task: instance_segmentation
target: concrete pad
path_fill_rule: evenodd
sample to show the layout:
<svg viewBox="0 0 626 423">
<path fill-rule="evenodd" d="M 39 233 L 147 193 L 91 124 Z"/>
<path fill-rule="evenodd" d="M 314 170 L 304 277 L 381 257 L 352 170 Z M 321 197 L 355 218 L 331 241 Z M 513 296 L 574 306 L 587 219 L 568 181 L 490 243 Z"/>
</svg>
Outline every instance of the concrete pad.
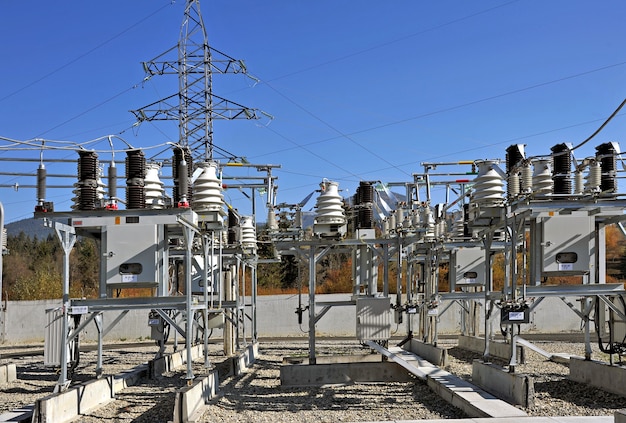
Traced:
<svg viewBox="0 0 626 423">
<path fill-rule="evenodd" d="M 185 347 L 184 349 L 160 357 L 149 362 L 149 372 L 150 378 L 156 378 L 166 372 L 171 371 L 186 364 L 186 358 L 187 356 Z M 191 347 L 192 360 L 199 358 L 203 353 L 203 345 L 196 345 Z"/>
<path fill-rule="evenodd" d="M 149 366 L 146 364 L 135 367 L 132 369 L 113 376 L 113 390 L 114 394 L 115 394 L 128 387 L 136 384 L 140 379 L 149 375 Z"/>
<path fill-rule="evenodd" d="M 626 397 L 626 384 L 623 383 L 626 379 L 626 366 L 609 365 L 603 362 L 580 359 L 573 356 L 570 361 L 570 372 L 569 379 L 596 387 L 606 391 L 614 393 Z"/>
<path fill-rule="evenodd" d="M 475 417 L 487 417 L 492 418 L 513 417 L 518 418 L 523 417 L 527 417 L 526 413 L 503 401 L 483 390 L 445 371 L 441 371 L 437 376 L 428 376 L 428 386 L 444 399 L 470 416 Z"/>
<path fill-rule="evenodd" d="M 219 385 L 218 371 L 212 371 L 208 376 L 196 378 L 191 386 L 184 387 L 176 392 L 174 411 L 174 423 L 186 423 L 198 421 L 202 417 L 206 404 L 216 396 Z"/>
<path fill-rule="evenodd" d="M 84 383 L 60 393 L 53 394 L 37 400 L 33 414 L 33 420 L 42 423 L 60 423 L 69 422 L 75 419 L 80 415 L 100 406 L 109 401 L 113 398 L 112 382 L 112 378 L 110 377 Z"/>
<path fill-rule="evenodd" d="M 624 410 L 619 410 L 615 412 L 614 416 L 615 420 L 615 423 L 626 423 L 626 409 L 622 409 Z"/>
<path fill-rule="evenodd" d="M 306 364 L 284 365 L 280 367 L 280 376 L 281 386 L 295 387 L 302 386 L 318 386 L 336 384 L 368 383 L 377 382 L 413 381 L 408 372 L 396 363 L 388 362 L 357 362 L 353 363 L 319 364 L 311 365 Z"/>
<path fill-rule="evenodd" d="M 412 339 L 402 347 L 404 349 L 413 353 L 425 359 L 431 363 L 437 366 L 444 367 L 448 364 L 447 361 L 447 349 L 442 348 L 431 345 L 420 341 L 415 339 Z"/>
<path fill-rule="evenodd" d="M 31 405 L 16 409 L 9 412 L 3 413 L 0 417 L 0 422 L 5 423 L 31 423 L 32 419 L 34 406 Z"/>
<path fill-rule="evenodd" d="M 484 353 L 485 339 L 480 337 L 460 335 L 458 338 L 458 347 L 467 350 L 479 353 Z M 489 352 L 492 357 L 499 358 L 505 360 L 510 360 L 511 345 L 500 341 L 490 341 L 489 346 Z M 517 362 L 522 365 L 525 361 L 524 350 L 521 346 L 517 346 Z"/>
<path fill-rule="evenodd" d="M 219 388 L 219 370 L 213 370 L 208 376 L 202 377 L 198 377 L 194 379 L 191 385 L 181 389 L 176 393 L 173 417 L 174 423 L 181 423 L 194 422 L 201 418 L 205 407 L 208 402 L 217 395 Z M 259 349 L 258 342 L 249 345 L 229 360 L 227 374 L 238 376 L 245 372 L 249 366 L 253 364 L 259 356 Z M 200 356 L 203 351 L 201 349 L 191 355 L 196 355 Z"/>
<path fill-rule="evenodd" d="M 481 360 L 474 360 L 473 364 L 472 379 L 473 383 L 511 404 L 520 405 L 524 407 L 534 407 L 534 383 L 532 378 L 526 375 L 508 372 L 501 367 L 490 363 L 486 363 Z"/>
<path fill-rule="evenodd" d="M 522 417 L 486 418 L 451 419 L 413 420 L 401 420 L 378 422 L 368 422 L 371 423 L 613 423 L 613 417 L 601 416 L 568 416 L 564 417 Z"/>
<path fill-rule="evenodd" d="M 379 345 L 372 341 L 368 341 L 367 345 L 379 352 L 384 356 L 400 365 L 412 374 L 421 379 L 426 380 L 429 374 L 438 371 L 438 368 L 432 365 L 432 364 L 418 356 L 408 351 L 406 351 L 397 346 L 387 349 Z"/>
<path fill-rule="evenodd" d="M 233 364 L 234 374 L 238 376 L 245 372 L 256 360 L 259 356 L 258 343 L 254 343 L 249 345 L 242 351 L 233 358 Z"/>
<path fill-rule="evenodd" d="M 567 416 L 563 417 L 552 417 L 550 423 L 613 423 L 614 421 L 613 416 Z"/>
<path fill-rule="evenodd" d="M 92 409 L 99 407 L 114 398 L 115 393 L 135 383 L 142 377 L 148 374 L 153 375 L 156 370 L 164 371 L 173 370 L 178 363 L 186 364 L 186 349 L 174 353 L 151 361 L 147 366 L 143 365 L 122 374 L 92 381 L 71 388 L 65 391 L 42 398 L 36 402 L 33 414 L 33 420 L 42 423 L 59 423 L 68 422 L 87 412 Z M 192 350 L 192 357 L 198 358 L 203 350 L 203 346 L 194 346 Z"/>
<path fill-rule="evenodd" d="M 331 364 L 346 363 L 369 362 L 381 362 L 381 356 L 378 354 L 362 354 L 360 355 L 344 355 L 322 356 L 316 357 L 316 364 Z M 309 364 L 309 361 L 308 357 L 302 356 L 290 356 L 288 357 L 283 357 L 282 364 Z"/>
<path fill-rule="evenodd" d="M 0 368 L 0 384 L 5 384 L 13 382 L 17 380 L 16 365 L 12 363 L 11 364 L 1 365 Z"/>
</svg>

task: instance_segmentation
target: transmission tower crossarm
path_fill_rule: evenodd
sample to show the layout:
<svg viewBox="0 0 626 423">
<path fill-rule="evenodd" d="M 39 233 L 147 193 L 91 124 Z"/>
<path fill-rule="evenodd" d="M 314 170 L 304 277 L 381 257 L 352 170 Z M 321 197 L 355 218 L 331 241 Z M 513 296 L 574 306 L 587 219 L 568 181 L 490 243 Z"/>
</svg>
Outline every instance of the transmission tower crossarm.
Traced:
<svg viewBox="0 0 626 423">
<path fill-rule="evenodd" d="M 151 61 L 143 63 L 146 81 L 155 75 L 173 74 L 178 76 L 178 93 L 136 110 L 131 110 L 138 122 L 161 120 L 177 120 L 179 132 L 178 145 L 195 150 L 203 149 L 204 160 L 213 160 L 213 119 L 233 120 L 238 119 L 259 119 L 259 113 L 269 117 L 266 113 L 238 104 L 213 94 L 212 85 L 212 73 L 242 73 L 258 82 L 256 78 L 249 75 L 243 61 L 235 59 L 209 46 L 200 8 L 199 0 L 187 0 L 178 44 Z M 171 60 L 166 60 L 176 50 L 177 56 Z M 198 151 L 192 151 L 193 156 L 199 156 Z"/>
<path fill-rule="evenodd" d="M 247 68 L 244 61 L 240 59 L 236 59 L 210 46 L 206 46 L 210 52 L 210 60 L 203 65 L 210 66 L 211 70 L 220 74 L 225 74 L 229 73 L 236 74 L 242 74 L 259 83 L 259 79 L 253 76 L 247 72 Z M 143 68 L 146 75 L 145 80 L 150 79 L 152 76 L 169 74 L 174 75 L 178 75 L 180 69 L 178 59 L 174 57 L 167 61 L 166 58 L 178 50 L 179 46 L 177 44 L 165 52 L 149 61 L 142 63 Z M 204 74 L 204 68 L 199 66 L 194 70 L 188 70 L 189 73 L 193 73 Z"/>
</svg>

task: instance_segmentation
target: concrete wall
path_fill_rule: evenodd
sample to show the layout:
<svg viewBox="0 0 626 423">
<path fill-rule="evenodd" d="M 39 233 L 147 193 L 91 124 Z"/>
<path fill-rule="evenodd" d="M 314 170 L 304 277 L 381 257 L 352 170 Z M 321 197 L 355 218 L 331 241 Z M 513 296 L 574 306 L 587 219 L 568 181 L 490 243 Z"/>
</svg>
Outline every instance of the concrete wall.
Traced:
<svg viewBox="0 0 626 423">
<path fill-rule="evenodd" d="M 0 342 L 7 343 L 39 342 L 43 340 L 46 323 L 46 310 L 61 306 L 61 300 L 37 301 L 7 302 L 6 310 L 0 318 Z M 298 306 L 298 296 L 294 295 L 260 296 L 257 303 L 259 337 L 295 336 L 306 337 L 308 330 L 308 311 L 304 312 L 302 325 L 299 325 L 295 311 Z M 558 298 L 552 297 L 544 300 L 531 315 L 531 324 L 522 325 L 522 332 L 542 332 L 547 333 L 580 332 L 581 324 L 580 319 Z M 317 331 L 318 335 L 355 336 L 356 317 L 354 306 L 338 306 L 333 308 L 318 322 Z M 149 338 L 150 332 L 147 322 L 148 310 L 131 310 L 122 320 L 104 339 L 112 340 Z M 460 330 L 460 307 L 456 303 L 440 317 L 439 334 L 457 334 Z M 350 294 L 316 295 L 317 301 L 327 302 L 349 300 Z M 84 339 L 95 340 L 97 335 L 94 325 L 89 325 L 84 332 Z M 119 312 L 105 313 L 104 320 L 105 327 L 116 318 Z M 406 325 L 392 326 L 392 333 L 406 334 Z M 302 307 L 308 305 L 308 296 L 302 295 Z M 498 332 L 499 316 L 494 319 L 494 330 Z M 246 334 L 250 336 L 250 324 L 246 325 Z M 221 336 L 221 330 L 214 330 L 214 336 Z M 576 298 L 568 298 L 572 303 L 577 304 Z M 481 322 L 481 332 L 484 326 Z"/>
</svg>

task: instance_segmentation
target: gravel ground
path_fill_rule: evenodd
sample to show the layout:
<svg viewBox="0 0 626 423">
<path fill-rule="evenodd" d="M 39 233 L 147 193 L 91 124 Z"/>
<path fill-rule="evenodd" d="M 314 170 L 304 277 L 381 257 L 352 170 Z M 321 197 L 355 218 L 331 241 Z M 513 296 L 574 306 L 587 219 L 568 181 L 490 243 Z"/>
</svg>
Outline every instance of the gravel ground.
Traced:
<svg viewBox="0 0 626 423">
<path fill-rule="evenodd" d="M 52 394 L 59 378 L 59 373 L 53 368 L 43 366 L 43 355 L 34 355 L 0 360 L 0 364 L 12 363 L 16 365 L 17 380 L 9 384 L 0 385 L 0 414 L 22 406 L 32 404 L 39 398 Z M 103 371 L 105 375 L 116 374 L 151 360 L 157 351 L 155 346 L 136 347 L 131 350 L 121 350 L 103 351 Z M 77 382 L 89 380 L 95 378 L 95 365 L 97 357 L 96 352 L 91 351 L 81 353 L 79 365 L 75 371 L 75 378 Z M 9 349 L 3 349 L 3 353 L 19 350 L 19 346 Z"/>
<path fill-rule="evenodd" d="M 600 390 L 596 388 L 568 380 L 569 370 L 567 365 L 547 361 L 544 357 L 533 351 L 526 349 L 526 363 L 516 366 L 516 373 L 531 375 L 534 381 L 535 401 L 535 406 L 531 408 L 521 408 L 530 416 L 612 416 L 616 410 L 623 409 L 626 403 L 626 398 Z M 446 369 L 460 377 L 471 381 L 472 368 L 471 364 L 474 359 L 481 359 L 482 355 L 453 347 L 449 351 L 450 362 Z M 584 356 L 584 344 L 580 343 L 558 342 L 547 342 L 533 341 L 535 345 L 550 353 L 567 353 L 578 356 Z M 596 350 L 593 344 L 594 351 L 591 359 L 608 360 L 608 358 Z M 494 363 L 501 365 L 508 370 L 506 363 L 494 360 Z"/>
<path fill-rule="evenodd" d="M 279 342 L 260 342 L 261 357 L 244 376 L 222 380 L 220 396 L 211 402 L 202 418 L 201 422 L 303 422 L 374 421 L 465 418 L 464 414 L 438 397 L 421 381 L 406 383 L 366 384 L 304 388 L 280 388 L 279 369 L 285 356 L 307 355 L 308 349 L 307 340 L 287 340 Z M 527 364 L 519 365 L 516 371 L 534 376 L 535 394 L 535 407 L 523 410 L 532 416 L 608 416 L 625 406 L 625 398 L 567 380 L 569 371 L 566 365 L 549 362 L 535 352 L 527 351 Z M 185 368 L 179 371 L 166 374 L 156 380 L 143 380 L 119 394 L 116 400 L 80 418 L 80 422 L 92 423 L 104 421 L 127 422 L 164 422 L 171 419 L 174 405 L 174 391 L 185 385 Z M 5 360 L 16 364 L 19 381 L 0 387 L 0 413 L 32 402 L 38 398 L 50 394 L 59 376 L 51 369 L 43 368 L 41 356 Z M 150 360 L 156 351 L 155 347 L 143 347 L 117 351 L 105 351 L 104 374 L 115 374 Z M 450 343 L 449 357 L 450 361 L 447 370 L 471 381 L 471 362 L 481 355 L 461 350 Z M 363 349 L 353 341 L 333 341 L 319 340 L 317 356 L 363 353 Z M 535 342 L 548 352 L 565 352 L 583 356 L 584 346 L 579 343 L 552 342 Z M 96 352 L 83 353 L 77 373 L 79 380 L 94 377 Z M 211 362 L 215 365 L 225 358 L 220 353 L 221 345 L 211 345 Z M 198 377 L 207 373 L 202 363 L 194 363 L 194 372 Z M 594 358 L 604 358 L 594 353 Z"/>
<path fill-rule="evenodd" d="M 220 398 L 211 404 L 203 415 L 202 422 L 284 422 L 288 423 L 303 422 L 379 421 L 421 419 L 446 419 L 466 417 L 464 413 L 452 406 L 436 395 L 421 381 L 405 383 L 367 384 L 302 388 L 280 388 L 279 370 L 283 357 L 287 355 L 307 354 L 309 345 L 305 342 L 289 342 L 294 348 L 286 351 L 283 343 L 270 343 L 264 342 L 260 344 L 261 357 L 255 364 L 253 370 L 238 378 L 229 378 L 222 383 Z M 345 342 L 329 341 L 316 342 L 318 356 L 336 354 L 347 354 L 364 353 L 363 349 L 358 345 L 346 346 Z"/>
</svg>

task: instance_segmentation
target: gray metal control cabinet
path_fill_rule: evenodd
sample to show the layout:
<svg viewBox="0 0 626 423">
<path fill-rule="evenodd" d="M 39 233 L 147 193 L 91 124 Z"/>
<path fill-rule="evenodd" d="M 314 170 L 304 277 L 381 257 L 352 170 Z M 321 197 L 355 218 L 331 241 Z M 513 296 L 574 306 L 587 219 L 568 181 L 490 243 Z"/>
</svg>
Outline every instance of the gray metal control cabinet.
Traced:
<svg viewBox="0 0 626 423">
<path fill-rule="evenodd" d="M 105 230 L 106 239 L 105 250 L 107 271 L 106 275 L 107 285 L 111 287 L 118 285 L 128 287 L 136 287 L 156 285 L 161 278 L 159 273 L 163 266 L 163 256 L 166 250 L 162 248 L 163 242 L 163 234 L 159 234 L 159 226 L 152 224 L 126 224 L 109 226 Z"/>
<path fill-rule="evenodd" d="M 367 297 L 363 296 L 356 299 L 356 337 L 361 341 L 366 341 L 370 340 L 377 341 L 387 341 L 391 335 L 391 302 L 389 297 Z"/>
<path fill-rule="evenodd" d="M 137 210 L 99 216 L 84 216 L 72 218 L 70 223 L 76 228 L 77 233 L 88 234 L 99 241 L 102 256 L 101 265 L 101 295 L 116 289 L 131 288 L 157 288 L 156 296 L 168 295 L 168 261 L 172 245 L 176 245 L 183 237 L 177 215 L 168 214 L 152 210 Z M 189 211 L 180 214 L 192 223 L 196 223 L 196 214 Z"/>
<path fill-rule="evenodd" d="M 559 215 L 543 218 L 541 227 L 542 271 L 544 276 L 580 275 L 584 275 L 594 271 L 595 261 L 592 255 L 595 243 L 595 237 L 594 218 L 586 215 Z"/>
<path fill-rule="evenodd" d="M 486 279 L 485 254 L 485 250 L 481 248 L 473 247 L 464 248 L 462 247 L 451 251 L 450 256 L 450 290 L 454 291 L 457 287 L 478 286 L 484 285 Z"/>
</svg>

